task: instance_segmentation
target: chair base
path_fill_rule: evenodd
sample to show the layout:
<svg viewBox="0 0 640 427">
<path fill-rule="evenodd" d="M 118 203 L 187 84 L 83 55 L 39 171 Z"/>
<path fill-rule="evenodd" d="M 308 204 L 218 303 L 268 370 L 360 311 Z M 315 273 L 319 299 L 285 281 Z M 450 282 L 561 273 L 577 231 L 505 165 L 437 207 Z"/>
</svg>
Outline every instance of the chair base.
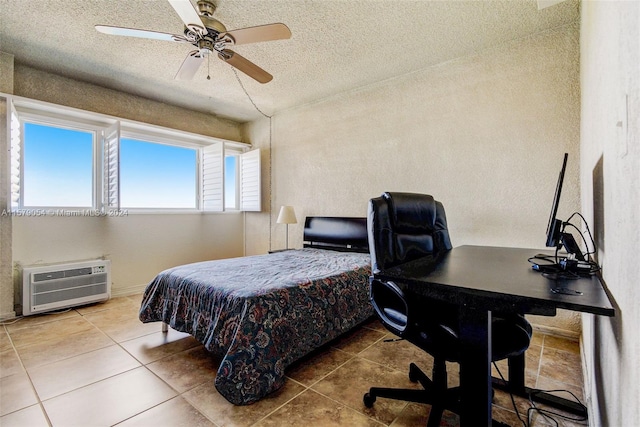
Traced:
<svg viewBox="0 0 640 427">
<path fill-rule="evenodd" d="M 434 363 L 433 381 L 419 368 L 414 363 L 410 363 L 409 376 L 410 381 L 414 382 L 418 382 L 422 385 L 423 389 L 400 389 L 372 387 L 363 397 L 363 403 L 367 408 L 371 408 L 378 397 L 433 405 L 427 423 L 427 427 L 435 427 L 439 426 L 444 410 L 449 410 L 455 413 L 459 413 L 459 387 L 447 388 L 446 366 L 443 360 L 438 363 Z M 492 419 L 492 427 L 509 427 L 508 425 Z"/>
<path fill-rule="evenodd" d="M 372 387 L 363 397 L 363 402 L 366 407 L 371 408 L 378 397 L 428 404 L 432 405 L 431 412 L 428 420 L 427 427 L 437 427 L 440 423 L 441 418 L 445 408 L 457 414 L 459 405 L 459 387 L 447 388 L 446 367 L 444 360 L 439 362 L 434 362 L 433 381 L 419 368 L 411 362 L 409 372 L 409 379 L 413 382 L 418 382 L 422 385 L 423 389 L 400 389 Z"/>
</svg>

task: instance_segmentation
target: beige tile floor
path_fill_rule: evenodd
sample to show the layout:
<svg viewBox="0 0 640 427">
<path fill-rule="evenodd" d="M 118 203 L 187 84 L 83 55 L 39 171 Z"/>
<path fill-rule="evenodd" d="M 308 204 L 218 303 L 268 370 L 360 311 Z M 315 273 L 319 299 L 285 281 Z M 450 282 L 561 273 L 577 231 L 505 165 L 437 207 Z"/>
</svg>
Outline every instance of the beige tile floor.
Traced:
<svg viewBox="0 0 640 427">
<path fill-rule="evenodd" d="M 429 373 L 432 361 L 429 356 L 405 341 L 384 341 L 391 337 L 377 321 L 372 321 L 324 347 L 288 369 L 286 382 L 283 388 L 255 404 L 247 406 L 232 406 L 212 386 L 219 361 L 190 336 L 172 330 L 163 335 L 158 324 L 142 324 L 136 316 L 141 296 L 115 298 L 105 303 L 70 310 L 64 313 L 29 317 L 0 327 L 0 426 L 218 426 L 384 426 L 400 427 L 425 426 L 430 406 L 379 399 L 370 410 L 364 407 L 361 396 L 371 386 L 416 387 L 407 379 L 408 365 L 412 360 Z M 548 389 L 569 389 L 583 399 L 579 344 L 551 336 L 536 334 L 527 355 L 527 385 Z M 512 426 L 521 426 L 508 395 L 496 391 L 493 413 L 495 418 Z M 441 426 L 455 426 L 459 423 L 455 414 L 446 412 Z M 556 425 L 535 414 L 531 426 Z M 515 403 L 519 411 L 526 413 L 529 402 L 518 398 Z M 560 426 L 586 425 L 586 422 L 572 422 L 556 417 Z M 456 365 L 450 365 L 450 385 L 457 384 Z M 500 363 L 500 369 L 506 371 L 505 363 Z"/>
</svg>

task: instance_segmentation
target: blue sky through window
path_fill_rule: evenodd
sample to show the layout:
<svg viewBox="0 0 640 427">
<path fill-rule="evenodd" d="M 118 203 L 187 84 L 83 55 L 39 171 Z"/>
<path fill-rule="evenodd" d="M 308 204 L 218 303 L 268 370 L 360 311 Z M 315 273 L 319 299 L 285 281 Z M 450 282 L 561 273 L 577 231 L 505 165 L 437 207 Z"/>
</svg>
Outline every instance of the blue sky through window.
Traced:
<svg viewBox="0 0 640 427">
<path fill-rule="evenodd" d="M 24 189 L 24 206 L 39 207 L 91 207 L 93 199 L 93 132 L 60 128 L 51 126 L 25 122 L 24 127 Z"/>
<path fill-rule="evenodd" d="M 238 209 L 236 195 L 236 183 L 238 157 L 232 155 L 230 156 L 225 156 L 225 174 L 224 178 L 225 188 L 225 208 L 230 209 Z"/>
<path fill-rule="evenodd" d="M 94 131 L 66 128 L 24 121 L 23 135 L 24 139 L 23 164 L 23 207 L 47 207 L 92 208 L 94 199 L 94 144 L 95 136 Z M 123 138 L 120 142 L 120 205 L 124 208 L 197 208 L 197 149 Z M 225 190 L 229 196 L 230 208 L 235 208 L 237 156 L 230 156 L 225 160 L 226 168 Z"/>
<path fill-rule="evenodd" d="M 190 148 L 173 146 L 123 138 L 120 147 L 120 200 L 122 208 L 196 208 L 197 150 Z"/>
</svg>

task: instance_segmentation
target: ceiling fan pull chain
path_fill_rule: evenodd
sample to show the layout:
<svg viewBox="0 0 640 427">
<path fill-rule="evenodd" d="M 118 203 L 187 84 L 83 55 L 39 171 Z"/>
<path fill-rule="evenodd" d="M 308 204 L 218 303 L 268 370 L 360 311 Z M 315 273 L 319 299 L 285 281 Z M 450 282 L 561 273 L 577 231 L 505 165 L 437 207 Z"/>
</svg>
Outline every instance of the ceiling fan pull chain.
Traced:
<svg viewBox="0 0 640 427">
<path fill-rule="evenodd" d="M 270 116 L 265 113 L 257 106 L 248 92 L 244 86 L 235 68 L 231 67 L 238 82 L 245 94 L 248 98 L 255 109 L 262 115 L 267 118 L 271 119 L 272 116 Z"/>
<path fill-rule="evenodd" d="M 208 54 L 207 57 L 207 80 L 210 80 L 210 54 Z"/>
</svg>

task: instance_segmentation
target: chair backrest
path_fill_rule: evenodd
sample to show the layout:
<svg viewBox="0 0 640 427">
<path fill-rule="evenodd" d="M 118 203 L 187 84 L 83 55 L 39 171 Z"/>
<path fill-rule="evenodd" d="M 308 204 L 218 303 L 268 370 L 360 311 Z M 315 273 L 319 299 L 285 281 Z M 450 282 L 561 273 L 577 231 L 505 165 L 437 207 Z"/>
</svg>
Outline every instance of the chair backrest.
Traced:
<svg viewBox="0 0 640 427">
<path fill-rule="evenodd" d="M 386 192 L 380 197 L 371 199 L 369 203 L 367 225 L 372 268 L 374 273 L 424 256 L 431 255 L 437 256 L 452 248 L 448 231 L 444 208 L 442 204 L 429 195 L 413 193 Z"/>
</svg>

